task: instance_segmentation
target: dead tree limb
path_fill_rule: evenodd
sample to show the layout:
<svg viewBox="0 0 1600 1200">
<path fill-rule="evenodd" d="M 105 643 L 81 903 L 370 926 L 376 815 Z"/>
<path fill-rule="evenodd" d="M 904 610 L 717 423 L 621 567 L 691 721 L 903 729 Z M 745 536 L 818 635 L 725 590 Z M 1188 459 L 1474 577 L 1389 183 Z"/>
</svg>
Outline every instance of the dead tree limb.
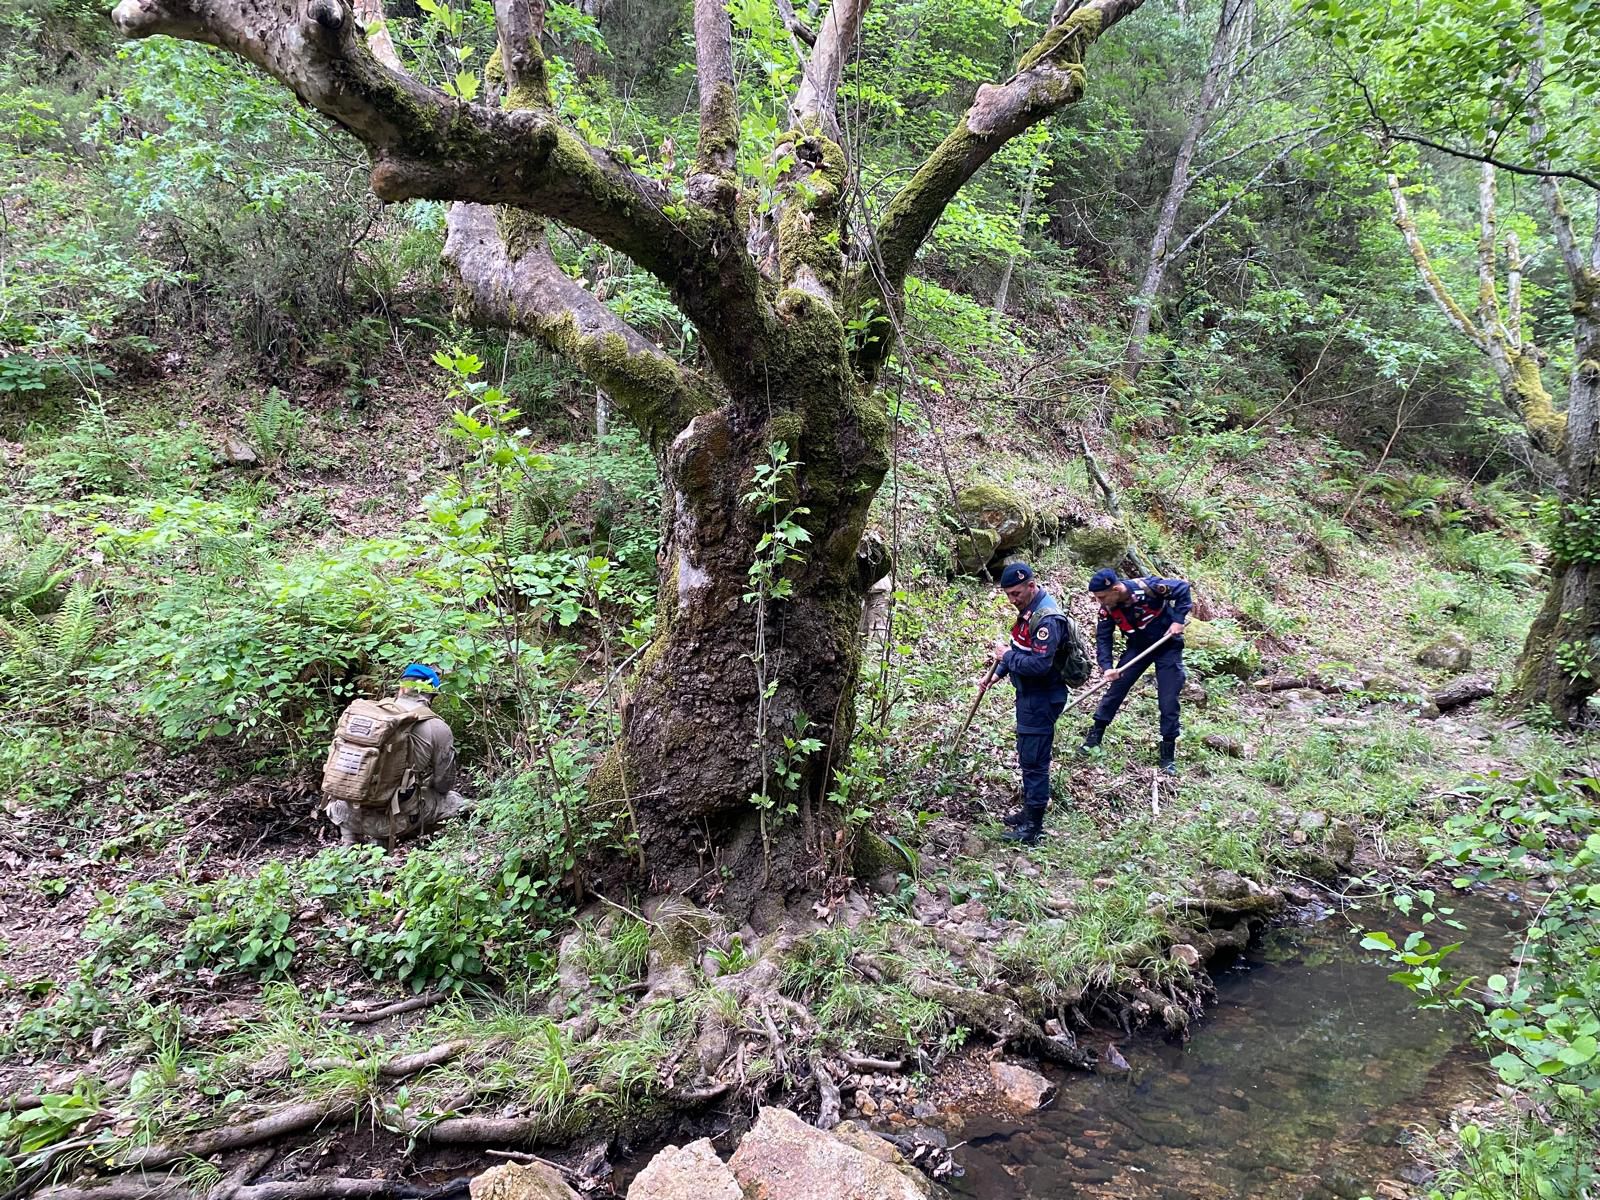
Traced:
<svg viewBox="0 0 1600 1200">
<path fill-rule="evenodd" d="M 392 1017 L 438 1005 L 448 998 L 443 992 L 427 992 L 376 1008 L 366 1009 L 329 1011 L 322 1014 L 322 1020 L 359 1024 L 370 1024 Z"/>
</svg>

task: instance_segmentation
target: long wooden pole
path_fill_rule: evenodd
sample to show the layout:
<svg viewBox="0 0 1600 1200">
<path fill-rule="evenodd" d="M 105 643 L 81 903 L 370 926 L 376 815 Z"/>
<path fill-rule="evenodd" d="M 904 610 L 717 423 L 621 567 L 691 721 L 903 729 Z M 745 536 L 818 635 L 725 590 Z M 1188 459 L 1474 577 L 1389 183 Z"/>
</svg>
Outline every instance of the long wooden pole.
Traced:
<svg viewBox="0 0 1600 1200">
<path fill-rule="evenodd" d="M 1152 655 L 1162 645 L 1173 637 L 1170 630 L 1148 648 L 1115 668 L 1119 672 L 1128 669 Z M 1103 678 L 1099 682 L 1083 691 L 1063 709 L 1063 713 L 1077 707 L 1086 699 L 1096 694 L 1112 682 L 1109 678 Z"/>
<path fill-rule="evenodd" d="M 986 693 L 995 681 L 992 665 L 989 671 L 979 685 L 978 690 L 962 725 L 950 743 L 948 753 L 953 756 L 956 751 L 960 747 L 980 705 Z"/>
</svg>

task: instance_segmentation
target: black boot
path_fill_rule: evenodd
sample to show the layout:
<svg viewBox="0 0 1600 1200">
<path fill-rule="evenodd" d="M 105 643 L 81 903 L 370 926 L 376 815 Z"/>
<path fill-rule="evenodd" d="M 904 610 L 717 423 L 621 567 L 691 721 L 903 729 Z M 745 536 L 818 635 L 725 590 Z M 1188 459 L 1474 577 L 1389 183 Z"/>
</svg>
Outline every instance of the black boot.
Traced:
<svg viewBox="0 0 1600 1200">
<path fill-rule="evenodd" d="M 1003 817 L 1003 823 L 1007 828 L 1014 829 L 1028 823 L 1030 819 L 1026 808 L 1020 808 Z"/>
<path fill-rule="evenodd" d="M 1021 811 L 1021 822 L 1001 835 L 1002 841 L 1030 846 L 1037 845 L 1042 835 L 1045 809 L 1028 807 Z"/>
<path fill-rule="evenodd" d="M 1105 732 L 1110 722 L 1101 721 L 1097 719 L 1085 734 L 1078 751 L 1081 756 L 1097 749 L 1101 746 Z"/>
<path fill-rule="evenodd" d="M 1177 776 L 1175 761 L 1175 739 L 1168 738 L 1160 742 L 1158 765 L 1161 773 L 1170 776 Z"/>
</svg>

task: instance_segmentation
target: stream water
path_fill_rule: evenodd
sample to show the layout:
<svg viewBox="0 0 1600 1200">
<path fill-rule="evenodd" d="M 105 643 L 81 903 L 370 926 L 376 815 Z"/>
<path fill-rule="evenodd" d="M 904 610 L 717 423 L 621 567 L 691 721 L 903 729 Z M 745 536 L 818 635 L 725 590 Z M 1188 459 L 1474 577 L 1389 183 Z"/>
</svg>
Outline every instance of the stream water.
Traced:
<svg viewBox="0 0 1600 1200">
<path fill-rule="evenodd" d="M 1132 1069 L 1126 1075 L 1066 1076 L 1054 1104 L 1022 1121 L 969 1114 L 948 1131 L 966 1175 L 951 1188 L 954 1194 L 992 1200 L 1093 1196 L 1126 1200 L 1318 1200 L 1375 1195 L 1380 1180 L 1413 1178 L 1418 1168 L 1406 1144 L 1412 1124 L 1436 1125 L 1454 1103 L 1489 1086 L 1488 1070 L 1464 1020 L 1452 1013 L 1418 1010 L 1408 991 L 1386 978 L 1394 968 L 1380 955 L 1361 950 L 1346 920 L 1331 915 L 1311 925 L 1273 930 L 1217 978 L 1218 997 L 1185 1046 L 1145 1037 L 1120 1046 Z M 1498 921 L 1479 911 L 1466 949 L 1478 960 L 1457 967 L 1481 973 L 1498 969 L 1505 958 Z"/>
</svg>

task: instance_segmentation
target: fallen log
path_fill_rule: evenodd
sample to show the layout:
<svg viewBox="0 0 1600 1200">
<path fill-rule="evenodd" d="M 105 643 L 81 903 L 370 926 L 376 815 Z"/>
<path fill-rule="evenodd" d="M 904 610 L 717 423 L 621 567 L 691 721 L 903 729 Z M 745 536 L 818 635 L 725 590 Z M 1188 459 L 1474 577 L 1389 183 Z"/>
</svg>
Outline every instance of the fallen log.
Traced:
<svg viewBox="0 0 1600 1200">
<path fill-rule="evenodd" d="M 1495 693 L 1493 683 L 1486 677 L 1465 677 L 1453 681 L 1431 695 L 1431 701 L 1441 714 L 1491 696 Z"/>
</svg>

